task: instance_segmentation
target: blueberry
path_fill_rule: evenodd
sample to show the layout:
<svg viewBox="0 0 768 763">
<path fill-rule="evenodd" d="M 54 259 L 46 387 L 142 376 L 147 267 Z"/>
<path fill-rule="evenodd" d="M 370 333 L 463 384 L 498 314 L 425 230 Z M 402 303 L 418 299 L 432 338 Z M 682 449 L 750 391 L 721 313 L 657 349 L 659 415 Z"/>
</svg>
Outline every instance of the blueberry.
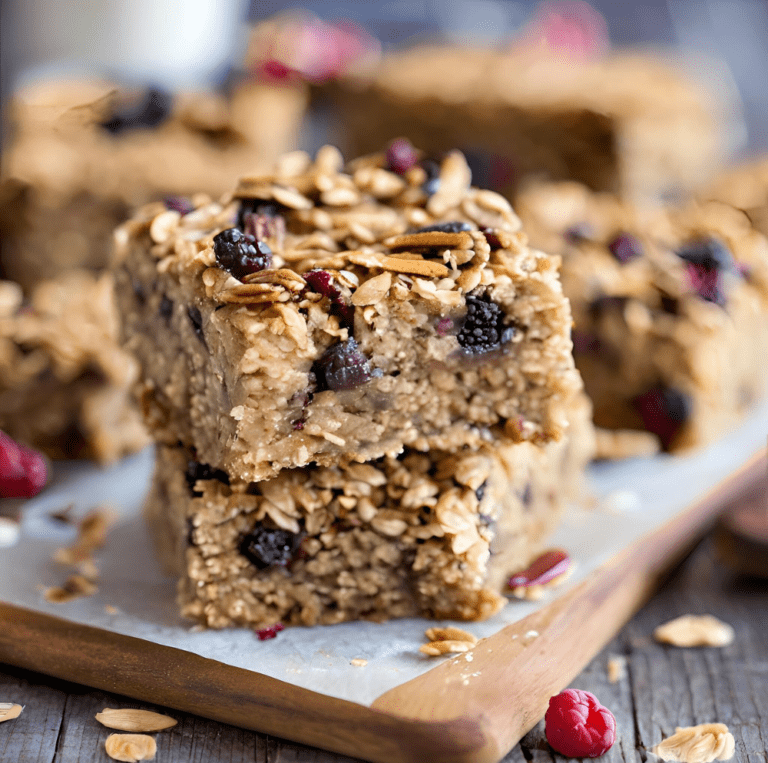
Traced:
<svg viewBox="0 0 768 763">
<path fill-rule="evenodd" d="M 229 477 L 224 471 L 212 468 L 211 466 L 189 459 L 185 473 L 185 478 L 190 491 L 195 496 L 201 496 L 203 492 L 195 490 L 195 486 L 198 480 L 217 480 L 227 485 L 230 484 Z"/>
<path fill-rule="evenodd" d="M 514 335 L 514 327 L 504 325 L 504 315 L 500 305 L 486 296 L 480 297 L 468 295 L 466 299 L 467 311 L 463 324 L 457 336 L 460 347 L 468 354 L 480 354 L 499 348 L 502 344 L 511 340 Z"/>
<path fill-rule="evenodd" d="M 387 169 L 399 175 L 403 175 L 408 170 L 416 164 L 418 160 L 418 155 L 415 149 L 408 139 L 404 138 L 399 138 L 392 141 L 386 151 L 385 160 Z"/>
<path fill-rule="evenodd" d="M 250 533 L 243 536 L 240 542 L 239 549 L 240 553 L 259 569 L 266 569 L 273 566 L 285 567 L 289 565 L 300 544 L 302 539 L 300 535 L 285 530 L 268 528 L 258 523 Z"/>
<path fill-rule="evenodd" d="M 692 264 L 708 270 L 718 270 L 725 271 L 734 269 L 734 262 L 731 252 L 720 240 L 714 237 L 705 237 L 688 241 L 675 252 L 680 258 Z"/>
<path fill-rule="evenodd" d="M 170 94 L 156 88 L 149 88 L 139 102 L 131 104 L 122 109 L 115 112 L 109 120 L 103 123 L 102 127 L 111 133 L 118 134 L 127 130 L 141 128 L 152 128 L 156 127 L 166 120 L 170 114 L 172 105 L 172 98 Z"/>
<path fill-rule="evenodd" d="M 640 240 L 636 237 L 627 233 L 618 233 L 607 245 L 609 250 L 620 263 L 625 264 L 643 255 L 643 246 Z"/>
<path fill-rule="evenodd" d="M 369 381 L 373 375 L 368 358 L 360 351 L 356 341 L 351 338 L 329 347 L 321 357 L 315 363 L 312 370 L 316 377 L 318 390 L 328 389 L 336 391 L 353 389 Z"/>
<path fill-rule="evenodd" d="M 634 399 L 633 403 L 642 418 L 644 428 L 658 436 L 664 449 L 668 450 L 682 428 L 689 419 L 692 413 L 692 400 L 688 394 L 675 388 L 658 385 L 648 390 Z"/>
<path fill-rule="evenodd" d="M 420 164 L 426 175 L 426 179 L 422 186 L 422 190 L 429 196 L 433 195 L 439 189 L 440 183 L 440 165 L 432 159 L 425 159 Z"/>
<path fill-rule="evenodd" d="M 217 265 L 221 268 L 231 273 L 235 278 L 242 280 L 245 276 L 271 267 L 272 261 L 272 251 L 266 243 L 260 241 L 236 228 L 230 228 L 216 235 L 213 240 L 214 249 Z"/>
<path fill-rule="evenodd" d="M 436 232 L 457 233 L 467 231 L 471 231 L 472 227 L 469 223 L 461 221 L 450 221 L 446 222 L 422 227 L 414 231 L 415 233 Z"/>
</svg>

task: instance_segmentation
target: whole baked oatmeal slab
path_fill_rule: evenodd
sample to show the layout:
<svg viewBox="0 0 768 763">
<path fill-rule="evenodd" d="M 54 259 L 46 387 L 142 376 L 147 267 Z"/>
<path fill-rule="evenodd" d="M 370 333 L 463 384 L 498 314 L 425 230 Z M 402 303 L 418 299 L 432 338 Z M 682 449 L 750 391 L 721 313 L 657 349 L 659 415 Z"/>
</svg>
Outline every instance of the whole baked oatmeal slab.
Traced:
<svg viewBox="0 0 768 763">
<path fill-rule="evenodd" d="M 570 310 L 559 283 L 556 259 L 528 247 L 517 216 L 501 195 L 471 187 L 469 170 L 460 152 L 447 153 L 431 179 L 415 153 L 409 163 L 383 152 L 344 165 L 339 151 L 327 145 L 313 161 L 301 151 L 284 157 L 273 176 L 242 179 L 232 201 L 220 203 L 198 198 L 195 210 L 185 215 L 151 204 L 117 230 L 116 279 L 127 345 L 143 366 L 142 406 L 157 441 L 194 448 L 198 460 L 238 480 L 257 481 L 311 462 L 332 466 L 399 454 L 404 446 L 450 451 L 487 444 L 559 440 L 567 426 L 567 414 L 581 385 L 571 357 Z"/>
</svg>

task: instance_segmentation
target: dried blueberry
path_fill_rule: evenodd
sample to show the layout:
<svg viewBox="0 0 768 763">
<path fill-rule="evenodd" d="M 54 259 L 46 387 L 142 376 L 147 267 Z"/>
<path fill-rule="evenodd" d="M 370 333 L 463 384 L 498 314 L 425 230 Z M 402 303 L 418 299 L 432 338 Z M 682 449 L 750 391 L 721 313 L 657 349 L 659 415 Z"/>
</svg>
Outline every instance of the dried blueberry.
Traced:
<svg viewBox="0 0 768 763">
<path fill-rule="evenodd" d="M 197 307 L 191 306 L 187 311 L 195 333 L 201 341 L 205 344 L 205 338 L 203 330 L 203 322 L 201 312 Z"/>
<path fill-rule="evenodd" d="M 386 151 L 385 160 L 387 169 L 397 174 L 402 175 L 417 163 L 418 159 L 418 155 L 415 149 L 408 139 L 404 138 L 399 138 L 392 141 Z"/>
<path fill-rule="evenodd" d="M 172 315 L 174 303 L 167 296 L 163 295 L 159 307 L 159 313 L 162 318 L 167 322 L 169 321 Z"/>
<path fill-rule="evenodd" d="M 416 233 L 434 232 L 457 233 L 467 231 L 471 231 L 472 227 L 469 223 L 461 221 L 450 221 L 446 222 L 422 227 L 414 231 Z"/>
<path fill-rule="evenodd" d="M 213 240 L 214 249 L 217 265 L 221 268 L 231 273 L 235 278 L 242 280 L 245 276 L 271 267 L 272 261 L 272 251 L 266 243 L 259 241 L 252 236 L 244 233 L 237 228 L 231 228 L 223 231 L 215 236 Z"/>
<path fill-rule="evenodd" d="M 690 418 L 692 411 L 692 401 L 689 395 L 675 388 L 660 386 L 656 386 L 635 398 L 633 402 L 642 419 L 644 428 L 658 436 L 664 448 L 668 450 L 681 429 Z"/>
<path fill-rule="evenodd" d="M 156 88 L 150 88 L 138 102 L 133 103 L 114 113 L 110 119 L 102 124 L 102 127 L 111 133 L 118 134 L 127 130 L 141 128 L 153 128 L 165 121 L 170 114 L 172 103 L 172 99 L 169 93 Z"/>
<path fill-rule="evenodd" d="M 351 338 L 329 347 L 321 357 L 314 364 L 312 370 L 316 378 L 318 391 L 328 389 L 336 391 L 353 389 L 369 381 L 373 375 L 368 358 L 360 351 L 356 341 Z"/>
<path fill-rule="evenodd" d="M 625 264 L 643 255 L 643 246 L 640 240 L 636 237 L 627 233 L 619 233 L 609 242 L 607 246 L 609 250 L 620 263 Z"/>
<path fill-rule="evenodd" d="M 703 299 L 714 303 L 720 306 L 724 306 L 726 302 L 724 274 L 737 272 L 732 255 L 726 246 L 716 238 L 712 237 L 693 239 L 676 251 L 677 255 L 686 262 L 686 266 L 690 287 Z"/>
<path fill-rule="evenodd" d="M 285 530 L 268 528 L 258 523 L 251 532 L 243 536 L 240 542 L 239 551 L 244 556 L 259 569 L 264 569 L 274 566 L 286 567 L 290 563 L 302 540 L 300 535 Z"/>
<path fill-rule="evenodd" d="M 354 307 L 346 302 L 335 282 L 332 276 L 328 271 L 318 269 L 307 272 L 304 276 L 304 279 L 311 290 L 331 300 L 331 312 L 336 315 L 341 319 L 343 325 L 352 326 L 354 319 Z"/>
<path fill-rule="evenodd" d="M 569 243 L 576 244 L 592 239 L 594 236 L 595 231 L 592 225 L 586 222 L 581 222 L 573 225 L 566 229 L 564 233 L 564 237 Z"/>
<path fill-rule="evenodd" d="M 436 161 L 429 159 L 425 159 L 420 164 L 426 175 L 426 179 L 422 186 L 422 190 L 429 196 L 433 195 L 439 189 L 440 183 L 440 174 L 441 170 L 440 166 Z"/>
<path fill-rule="evenodd" d="M 198 480 L 217 480 L 227 485 L 230 484 L 229 477 L 224 471 L 212 468 L 211 466 L 189 459 L 185 473 L 185 478 L 190 491 L 195 496 L 201 496 L 203 492 L 195 490 L 195 486 Z"/>
<path fill-rule="evenodd" d="M 484 498 L 487 487 L 487 479 L 475 490 L 475 494 L 477 498 L 478 502 L 481 502 Z"/>
<path fill-rule="evenodd" d="M 164 198 L 164 203 L 167 209 L 177 211 L 183 216 L 192 212 L 195 208 L 194 206 L 188 198 L 180 196 L 173 196 Z"/>
<path fill-rule="evenodd" d="M 487 296 L 480 297 L 468 295 L 466 299 L 467 311 L 464 322 L 457 336 L 460 347 L 468 354 L 480 354 L 499 348 L 502 344 L 511 340 L 514 335 L 513 327 L 504 325 L 504 314 L 499 304 L 493 301 Z"/>
</svg>

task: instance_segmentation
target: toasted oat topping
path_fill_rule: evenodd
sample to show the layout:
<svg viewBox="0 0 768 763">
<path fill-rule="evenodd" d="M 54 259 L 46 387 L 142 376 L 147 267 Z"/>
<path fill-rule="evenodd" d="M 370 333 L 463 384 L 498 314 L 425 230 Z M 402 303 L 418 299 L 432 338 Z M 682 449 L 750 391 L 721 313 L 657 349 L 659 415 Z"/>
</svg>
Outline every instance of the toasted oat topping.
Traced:
<svg viewBox="0 0 768 763">
<path fill-rule="evenodd" d="M 680 761 L 684 763 L 710 763 L 716 760 L 730 760 L 735 755 L 735 741 L 727 726 L 721 723 L 708 723 L 690 727 L 676 727 L 676 733 L 651 748 L 651 752 L 667 761 Z"/>
<path fill-rule="evenodd" d="M 654 631 L 654 638 L 659 642 L 681 647 L 687 647 L 706 646 L 721 647 L 731 644 L 735 637 L 734 629 L 729 625 L 710 615 L 684 615 L 657 627 Z"/>
<path fill-rule="evenodd" d="M 122 731 L 142 733 L 163 731 L 178 724 L 176 720 L 165 715 L 145 710 L 131 708 L 117 709 L 106 708 L 99 713 L 95 715 L 95 719 L 104 726 Z"/>
</svg>

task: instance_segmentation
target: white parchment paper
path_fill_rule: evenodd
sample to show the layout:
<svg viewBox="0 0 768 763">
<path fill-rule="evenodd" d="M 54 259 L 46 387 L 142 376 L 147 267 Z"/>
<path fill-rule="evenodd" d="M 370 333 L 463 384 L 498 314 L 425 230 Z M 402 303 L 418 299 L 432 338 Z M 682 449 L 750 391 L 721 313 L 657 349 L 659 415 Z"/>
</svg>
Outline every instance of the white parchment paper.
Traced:
<svg viewBox="0 0 768 763">
<path fill-rule="evenodd" d="M 335 697 L 370 704 L 378 695 L 434 667 L 437 660 L 418 653 L 425 628 L 436 623 L 417 619 L 400 620 L 382 624 L 352 623 L 323 627 L 286 629 L 273 640 L 261 642 L 249 629 L 195 632 L 177 616 L 174 600 L 175 583 L 161 572 L 139 512 L 151 473 L 153 453 L 150 448 L 106 471 L 81 462 L 57 465 L 52 485 L 25 506 L 19 543 L 10 548 L 0 549 L 0 600 L 81 623 L 179 648 L 231 665 L 258 672 Z M 574 507 L 550 542 L 568 549 L 578 565 L 568 585 L 572 586 L 635 539 L 657 528 L 731 473 L 765 445 L 768 434 L 768 407 L 766 403 L 740 428 L 715 445 L 685 457 L 660 456 L 592 467 L 590 478 L 599 501 L 597 508 Z M 62 584 L 71 570 L 51 560 L 55 550 L 74 541 L 76 529 L 49 517 L 71 503 L 73 519 L 102 503 L 110 503 L 121 517 L 110 533 L 106 547 L 96 556 L 101 575 L 98 594 L 63 604 L 48 603 L 43 596 L 44 587 Z M 531 613 L 538 604 L 513 601 L 491 621 L 461 625 L 481 638 Z M 349 664 L 355 657 L 369 661 L 362 668 Z"/>
</svg>

